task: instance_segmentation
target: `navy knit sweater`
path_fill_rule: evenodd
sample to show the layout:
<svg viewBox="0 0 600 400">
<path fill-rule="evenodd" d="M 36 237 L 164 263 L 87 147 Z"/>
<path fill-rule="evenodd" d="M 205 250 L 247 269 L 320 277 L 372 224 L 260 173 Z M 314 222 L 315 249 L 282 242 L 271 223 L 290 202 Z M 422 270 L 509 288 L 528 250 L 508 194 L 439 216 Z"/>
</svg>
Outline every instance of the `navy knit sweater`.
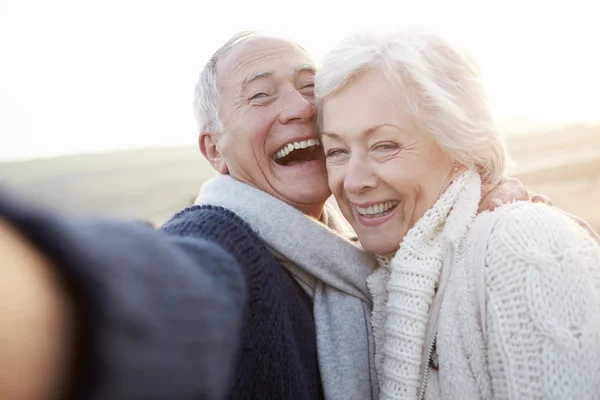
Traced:
<svg viewBox="0 0 600 400">
<path fill-rule="evenodd" d="M 81 357 L 73 393 L 74 399 L 147 400 L 180 399 L 319 399 L 323 397 L 317 361 L 315 332 L 310 299 L 270 253 L 265 245 L 246 223 L 228 210 L 211 207 L 194 207 L 177 214 L 157 233 L 140 224 L 106 220 L 86 220 L 70 218 L 28 207 L 0 196 L 0 217 L 8 221 L 52 260 L 70 288 L 80 307 L 82 324 Z"/>
<path fill-rule="evenodd" d="M 241 350 L 236 361 L 232 398 L 240 399 L 323 399 L 316 348 L 316 337 L 311 300 L 291 276 L 276 260 L 262 241 L 243 220 L 232 212 L 223 208 L 208 206 L 195 206 L 178 214 L 160 229 L 168 234 L 209 239 L 220 245 L 239 262 L 247 284 L 248 296 L 244 311 Z"/>
</svg>

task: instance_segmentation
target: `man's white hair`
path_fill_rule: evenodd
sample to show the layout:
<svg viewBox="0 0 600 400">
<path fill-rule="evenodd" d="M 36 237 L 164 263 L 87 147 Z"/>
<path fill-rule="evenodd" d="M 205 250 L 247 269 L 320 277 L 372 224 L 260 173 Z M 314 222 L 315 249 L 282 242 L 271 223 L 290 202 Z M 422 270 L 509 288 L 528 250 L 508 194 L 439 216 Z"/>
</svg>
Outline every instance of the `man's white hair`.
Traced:
<svg viewBox="0 0 600 400">
<path fill-rule="evenodd" d="M 367 32 L 359 32 L 347 38 L 325 56 L 316 76 L 315 93 L 320 112 L 326 98 L 341 90 L 354 77 L 365 71 L 378 69 L 384 72 L 392 85 L 399 91 L 399 102 L 402 101 L 421 129 L 432 137 L 449 156 L 468 167 L 475 167 L 484 182 L 496 183 L 504 176 L 509 159 L 505 145 L 494 124 L 479 69 L 474 61 L 465 53 L 457 49 L 439 36 L 412 26 L 390 34 Z M 322 129 L 322 119 L 319 111 L 319 128 Z"/>
<path fill-rule="evenodd" d="M 223 125 L 219 113 L 219 104 L 220 100 L 218 84 L 216 76 L 216 66 L 219 60 L 233 47 L 243 41 L 253 36 L 259 35 L 259 31 L 244 31 L 235 35 L 216 51 L 211 57 L 201 72 L 199 79 L 195 87 L 195 96 L 193 106 L 195 118 L 198 126 L 199 132 L 209 132 L 217 134 L 223 132 Z"/>
</svg>

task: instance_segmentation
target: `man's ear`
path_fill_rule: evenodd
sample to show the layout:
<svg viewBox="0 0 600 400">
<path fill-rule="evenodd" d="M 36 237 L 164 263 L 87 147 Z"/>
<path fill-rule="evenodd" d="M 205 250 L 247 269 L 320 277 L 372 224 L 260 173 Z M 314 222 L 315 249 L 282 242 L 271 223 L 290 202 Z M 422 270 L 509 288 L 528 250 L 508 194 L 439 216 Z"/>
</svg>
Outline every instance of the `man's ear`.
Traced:
<svg viewBox="0 0 600 400">
<path fill-rule="evenodd" d="M 199 147 L 201 152 L 215 170 L 222 174 L 228 174 L 228 169 L 225 161 L 220 151 L 219 146 L 219 136 L 215 134 L 208 132 L 201 132 L 199 138 Z"/>
</svg>

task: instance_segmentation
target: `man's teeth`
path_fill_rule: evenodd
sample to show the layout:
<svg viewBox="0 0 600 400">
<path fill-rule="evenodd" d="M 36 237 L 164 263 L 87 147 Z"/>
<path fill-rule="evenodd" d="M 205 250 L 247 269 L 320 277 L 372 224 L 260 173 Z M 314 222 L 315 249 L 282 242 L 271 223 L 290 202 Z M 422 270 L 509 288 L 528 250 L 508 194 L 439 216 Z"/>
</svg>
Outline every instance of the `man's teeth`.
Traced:
<svg viewBox="0 0 600 400">
<path fill-rule="evenodd" d="M 290 143 L 286 145 L 276 153 L 272 158 L 276 160 L 282 158 L 286 156 L 294 150 L 297 149 L 303 149 L 314 146 L 320 146 L 320 139 L 308 139 L 308 140 L 297 142 Z"/>
<path fill-rule="evenodd" d="M 356 206 L 357 211 L 364 216 L 375 215 L 383 213 L 398 205 L 399 201 L 387 201 L 376 205 L 365 207 Z"/>
</svg>

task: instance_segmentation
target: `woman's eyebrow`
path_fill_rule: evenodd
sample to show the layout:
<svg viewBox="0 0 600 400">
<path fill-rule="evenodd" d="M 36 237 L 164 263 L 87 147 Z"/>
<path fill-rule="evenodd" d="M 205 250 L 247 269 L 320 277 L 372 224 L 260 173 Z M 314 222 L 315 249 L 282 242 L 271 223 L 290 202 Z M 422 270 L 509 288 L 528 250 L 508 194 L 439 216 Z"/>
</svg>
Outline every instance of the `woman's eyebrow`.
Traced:
<svg viewBox="0 0 600 400">
<path fill-rule="evenodd" d="M 401 128 L 393 124 L 387 123 L 382 123 L 373 126 L 361 132 L 368 136 L 374 133 L 378 130 L 383 127 L 390 127 L 398 130 L 402 130 Z M 340 135 L 336 133 L 332 132 L 321 132 L 322 135 L 332 138 L 339 138 Z"/>
</svg>

